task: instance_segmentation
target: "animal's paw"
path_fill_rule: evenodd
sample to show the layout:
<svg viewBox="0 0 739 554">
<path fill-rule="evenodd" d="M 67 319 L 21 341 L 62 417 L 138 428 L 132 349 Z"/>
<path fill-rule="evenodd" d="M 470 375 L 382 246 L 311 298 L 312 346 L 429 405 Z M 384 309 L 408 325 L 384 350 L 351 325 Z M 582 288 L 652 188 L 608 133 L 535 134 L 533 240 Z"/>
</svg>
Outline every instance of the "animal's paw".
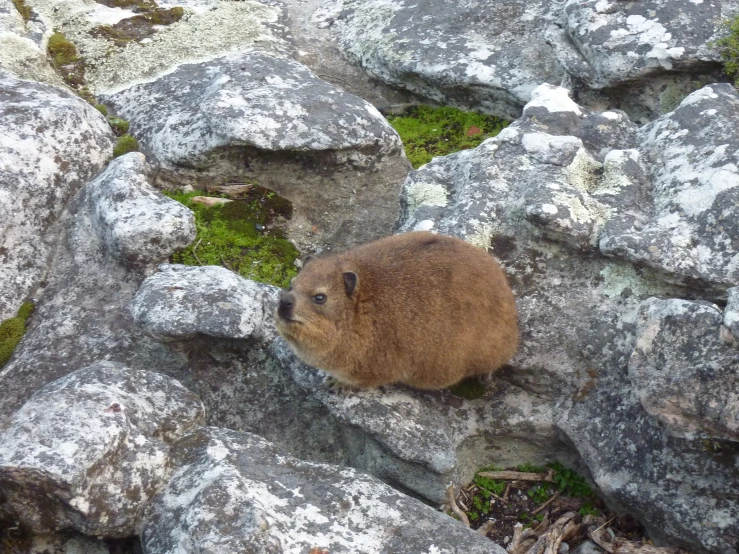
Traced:
<svg viewBox="0 0 739 554">
<path fill-rule="evenodd" d="M 347 396 L 360 390 L 359 388 L 340 380 L 333 376 L 327 375 L 325 381 L 328 388 L 331 393 L 343 396 Z"/>
</svg>

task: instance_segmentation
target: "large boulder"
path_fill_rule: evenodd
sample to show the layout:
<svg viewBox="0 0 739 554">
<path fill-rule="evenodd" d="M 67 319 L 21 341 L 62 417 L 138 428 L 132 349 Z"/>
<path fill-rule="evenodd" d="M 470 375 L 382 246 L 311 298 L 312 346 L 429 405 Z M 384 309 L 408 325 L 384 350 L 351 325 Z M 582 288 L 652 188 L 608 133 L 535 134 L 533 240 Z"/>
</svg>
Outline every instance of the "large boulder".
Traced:
<svg viewBox="0 0 739 554">
<path fill-rule="evenodd" d="M 522 118 L 475 149 L 436 159 L 410 175 L 404 186 L 402 230 L 421 228 L 457 235 L 495 253 L 507 271 L 516 296 L 523 343 L 505 379 L 552 401 L 555 427 L 572 443 L 610 504 L 643 520 L 655 538 L 698 552 L 729 552 L 739 532 L 739 503 L 725 492 L 739 486 L 730 443 L 724 450 L 706 449 L 701 434 L 734 441 L 736 351 L 726 331 L 719 330 L 723 314 L 714 306 L 696 303 L 677 318 L 657 309 L 649 297 L 720 301 L 733 281 L 731 225 L 722 195 L 733 195 L 732 162 L 721 162 L 724 148 L 717 144 L 715 169 L 709 155 L 693 155 L 683 143 L 702 135 L 701 128 L 710 128 L 730 145 L 736 128 L 722 127 L 711 118 L 718 104 L 692 110 L 694 104 L 725 97 L 731 107 L 737 93 L 716 85 L 690 95 L 676 111 L 637 132 L 622 112 L 592 113 L 569 100 L 565 90 L 545 85 L 537 89 Z M 617 236 L 626 241 L 635 229 L 668 224 L 672 219 L 682 232 L 673 236 L 672 267 L 653 265 L 655 269 L 604 256 L 604 237 Z M 673 150 L 684 152 L 682 179 Z M 684 196 L 686 209 L 668 199 Z M 696 266 L 702 273 L 679 272 Z M 709 225 L 724 216 L 726 223 Z M 670 307 L 683 300 L 668 300 Z"/>
<path fill-rule="evenodd" d="M 135 85 L 103 99 L 130 122 L 143 150 L 157 168 L 157 184 L 176 187 L 186 182 L 201 189 L 213 184 L 254 181 L 277 192 L 293 202 L 296 211 L 289 230 L 301 246 L 310 241 L 346 244 L 380 237 L 397 216 L 397 196 L 401 182 L 409 168 L 399 137 L 382 115 L 370 104 L 321 80 L 300 63 L 263 52 L 256 51 L 235 54 L 198 64 L 186 64 L 151 82 Z"/>
<path fill-rule="evenodd" d="M 12 358 L 0 373 L 0 424 L 22 406 L 33 393 L 44 385 L 77 369 L 104 359 L 122 362 L 135 369 L 164 369 L 181 367 L 165 347 L 134 330 L 129 303 L 144 278 L 169 257 L 174 250 L 184 247 L 195 238 L 194 215 L 181 204 L 162 195 L 147 183 L 148 166 L 142 153 L 131 153 L 116 159 L 95 179 L 86 185 L 68 205 L 57 253 L 49 270 L 48 282 L 29 329 Z"/>
<path fill-rule="evenodd" d="M 202 402 L 177 382 L 159 373 L 132 370 L 116 363 L 101 362 L 75 372 L 42 388 L 4 425 L 0 440 L 0 490 L 3 500 L 0 513 L 21 522 L 26 529 L 39 533 L 71 528 L 95 536 L 128 536 L 138 530 L 150 499 L 165 482 L 169 472 L 168 452 L 171 444 L 185 433 L 204 421 Z"/>
<path fill-rule="evenodd" d="M 49 85 L 19 79 L 0 68 L 0 125 L 4 137 L 0 145 L 0 320 L 13 316 L 24 298 L 33 292 L 43 279 L 58 235 L 55 224 L 69 201 L 83 184 L 102 168 L 112 151 L 114 136 L 103 116 L 89 104 L 65 90 Z"/>
<path fill-rule="evenodd" d="M 235 552 L 307 552 L 313 549 L 324 549 L 332 553 L 369 553 L 386 552 L 415 554 L 420 552 L 453 553 L 488 553 L 503 554 L 504 550 L 487 539 L 419 501 L 401 494 L 376 479 L 351 469 L 306 462 L 285 456 L 271 444 L 258 436 L 213 428 L 206 428 L 192 433 L 180 440 L 173 451 L 173 462 L 177 468 L 169 482 L 154 501 L 149 518 L 143 530 L 142 541 L 146 554 L 172 554 L 182 550 L 229 554 Z"/>
<path fill-rule="evenodd" d="M 629 374 L 634 390 L 645 410 L 665 425 L 674 435 L 692 438 L 703 435 L 718 439 L 739 441 L 739 353 L 733 337 L 722 328 L 724 316 L 717 306 L 698 302 L 674 299 L 660 300 L 652 297 L 643 303 L 639 312 L 636 347 L 629 361 Z"/>
</svg>

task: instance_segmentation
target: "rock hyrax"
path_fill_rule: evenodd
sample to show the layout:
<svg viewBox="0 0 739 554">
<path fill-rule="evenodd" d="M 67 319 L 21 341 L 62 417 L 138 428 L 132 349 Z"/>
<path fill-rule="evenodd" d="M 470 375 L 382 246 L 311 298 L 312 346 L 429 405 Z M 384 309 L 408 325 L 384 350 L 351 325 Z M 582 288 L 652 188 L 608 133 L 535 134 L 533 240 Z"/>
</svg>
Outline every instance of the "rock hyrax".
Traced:
<svg viewBox="0 0 739 554">
<path fill-rule="evenodd" d="M 504 274 L 495 259 L 483 250 L 457 238 L 424 232 L 412 232 L 382 239 L 343 253 L 308 260 L 289 288 L 282 292 L 276 314 L 277 329 L 304 362 L 328 372 L 342 384 L 357 387 L 372 387 L 395 383 L 403 383 L 420 389 L 437 389 L 451 386 L 465 377 L 492 372 L 507 362 L 515 353 L 518 342 L 517 319 L 514 299 Z"/>
</svg>

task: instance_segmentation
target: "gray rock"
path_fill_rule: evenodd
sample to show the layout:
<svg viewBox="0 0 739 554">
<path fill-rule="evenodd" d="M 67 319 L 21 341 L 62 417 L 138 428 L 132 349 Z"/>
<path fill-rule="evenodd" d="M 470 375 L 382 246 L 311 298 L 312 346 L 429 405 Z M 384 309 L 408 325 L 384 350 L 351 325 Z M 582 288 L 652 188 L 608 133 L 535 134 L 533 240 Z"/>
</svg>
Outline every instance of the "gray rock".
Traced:
<svg viewBox="0 0 739 554">
<path fill-rule="evenodd" d="M 738 13 L 739 3 L 732 0 L 712 0 L 697 2 L 686 0 L 653 0 L 638 2 L 580 0 L 565 2 L 562 18 L 563 29 L 572 47 L 555 48 L 556 57 L 572 76 L 593 88 L 599 89 L 639 80 L 651 75 L 672 71 L 704 70 L 707 64 L 720 64 L 720 54 L 711 44 L 724 33 L 724 22 Z"/>
<path fill-rule="evenodd" d="M 28 550 L 25 554 L 110 554 L 110 550 L 102 540 L 78 534 L 71 537 L 69 531 L 55 534 L 43 534 L 32 537 Z"/>
<path fill-rule="evenodd" d="M 165 481 L 169 471 L 168 456 L 169 444 L 204 420 L 202 403 L 176 381 L 157 373 L 132 370 L 116 363 L 100 362 L 48 385 L 36 393 L 5 425 L 0 443 L 0 489 L 5 499 L 2 510 L 13 515 L 34 532 L 47 532 L 70 527 L 91 535 L 104 536 L 126 536 L 136 531 L 150 499 Z"/>
<path fill-rule="evenodd" d="M 635 392 L 645 410 L 661 422 L 675 435 L 691 438 L 702 433 L 716 439 L 739 440 L 739 357 L 734 341 L 722 336 L 723 315 L 716 305 L 675 299 L 663 300 L 653 298 L 645 301 L 640 309 L 637 324 L 637 337 L 635 349 L 629 361 L 629 375 Z"/>
<path fill-rule="evenodd" d="M 604 551 L 591 541 L 583 541 L 576 549 L 572 550 L 572 554 L 602 554 Z"/>
<path fill-rule="evenodd" d="M 207 550 L 215 554 L 247 551 L 260 552 L 304 552 L 317 547 L 333 552 L 371 553 L 382 552 L 413 553 L 427 552 L 448 553 L 489 553 L 503 554 L 504 550 L 450 518 L 414 499 L 404 496 L 377 480 L 350 469 L 306 462 L 284 456 L 271 444 L 258 436 L 207 427 L 182 438 L 173 451 L 173 462 L 178 468 L 170 481 L 154 501 L 150 517 L 143 530 L 142 543 L 147 554 L 173 553 L 184 547 L 188 550 Z"/>
<path fill-rule="evenodd" d="M 114 160 L 104 172 L 82 189 L 69 204 L 62 225 L 61 239 L 49 271 L 48 283 L 38 304 L 29 329 L 11 360 L 0 371 L 0 425 L 18 409 L 41 387 L 81 367 L 85 367 L 103 359 L 121 362 L 134 369 L 179 372 L 182 363 L 161 344 L 145 336 L 134 326 L 129 304 L 142 281 L 177 248 L 185 246 L 194 237 L 193 214 L 179 203 L 163 196 L 148 185 L 146 179 L 147 166 L 141 153 L 132 153 Z"/>
<path fill-rule="evenodd" d="M 121 115 L 130 121 L 143 150 L 157 169 L 157 183 L 169 186 L 181 186 L 185 182 L 199 188 L 215 184 L 246 180 L 273 189 L 293 202 L 296 213 L 290 229 L 300 243 L 325 241 L 345 244 L 379 237 L 397 216 L 397 191 L 409 168 L 399 137 L 380 113 L 370 104 L 319 79 L 304 66 L 294 61 L 260 52 L 235 53 L 206 63 L 184 65 L 152 82 L 136 85 L 105 98 Z"/>
<path fill-rule="evenodd" d="M 645 523 L 654 538 L 700 553 L 731 551 L 739 531 L 739 502 L 726 492 L 739 486 L 732 446 L 719 453 L 704 450 L 703 441 L 674 435 L 642 405 L 637 394 L 648 383 L 629 380 L 628 365 L 640 330 L 639 307 L 650 297 L 672 298 L 689 297 L 719 301 L 724 294 L 719 279 L 710 287 L 685 288 L 673 285 L 671 275 L 599 255 L 603 235 L 626 236 L 638 225 L 645 227 L 662 207 L 659 194 L 668 194 L 668 184 L 656 178 L 672 148 L 693 135 L 686 130 L 661 136 L 663 153 L 634 144 L 634 126 L 618 111 L 593 114 L 570 101 L 563 89 L 543 85 L 532 94 L 532 103 L 524 108 L 524 117 L 478 147 L 435 160 L 409 175 L 403 189 L 403 216 L 398 229 L 428 228 L 456 235 L 495 253 L 507 272 L 517 300 L 522 341 L 519 351 L 500 378 L 552 402 L 555 427 L 570 441 L 611 508 L 629 512 Z M 705 352 L 715 366 L 712 371 L 731 380 L 737 364 L 718 343 L 721 313 L 716 311 L 709 330 L 695 326 L 696 340 L 711 335 L 697 352 Z M 709 397 L 717 384 L 694 381 L 696 403 L 684 408 L 696 417 L 695 425 L 716 428 L 732 418 L 731 407 L 725 419 L 711 415 L 718 410 Z M 725 230 L 705 226 L 697 238 L 707 245 L 727 245 Z M 681 121 L 695 126 L 711 124 L 710 113 L 684 112 Z M 702 167 L 710 180 L 709 162 L 696 152 L 684 162 Z M 654 405 L 666 391 L 653 387 L 643 394 Z M 665 345 L 661 354 L 680 364 L 680 353 Z M 685 364 L 674 369 L 689 379 L 700 377 Z M 597 132 L 592 120 L 613 126 L 617 132 Z M 692 339 L 675 330 L 675 344 L 690 344 Z M 717 396 L 734 404 L 731 385 Z M 722 140 L 730 145 L 734 130 L 724 127 Z M 672 388 L 669 371 L 659 381 Z M 698 199 L 711 205 L 712 195 Z M 644 128 L 637 135 L 644 141 Z"/>
<path fill-rule="evenodd" d="M 276 292 L 275 288 L 248 280 L 220 266 L 193 267 L 181 265 L 162 265 L 159 272 L 146 279 L 137 293 L 131 305 L 134 321 L 145 329 L 148 334 L 160 340 L 181 340 L 191 338 L 199 334 L 215 337 L 244 339 L 260 333 L 265 326 L 265 319 L 271 320 L 266 327 L 271 328 L 272 313 Z"/>
<path fill-rule="evenodd" d="M 196 235 L 194 214 L 183 205 L 164 196 L 148 184 L 147 177 L 149 170 L 143 154 L 136 152 L 114 159 L 103 173 L 86 187 L 86 194 L 93 209 L 92 220 L 96 232 L 102 239 L 108 251 L 121 262 L 141 265 L 160 262 L 168 257 L 173 251 L 184 248 L 194 240 Z"/>
<path fill-rule="evenodd" d="M 58 232 L 54 225 L 70 199 L 85 182 L 102 168 L 112 149 L 114 137 L 104 117 L 90 105 L 67 91 L 48 85 L 21 80 L 0 68 L 0 128 L 4 129 L 0 152 L 0 320 L 12 317 L 25 297 L 33 292 L 43 279 Z"/>
<path fill-rule="evenodd" d="M 546 41 L 543 30 L 547 23 L 553 23 L 557 19 L 550 2 L 498 2 L 492 1 L 453 3 L 438 0 L 385 2 L 381 0 L 331 0 L 324 3 L 318 19 L 325 25 L 331 25 L 342 48 L 371 73 L 394 85 L 406 88 L 420 95 L 438 102 L 513 118 L 519 116 L 521 107 L 530 99 L 530 92 L 542 82 L 561 82 L 566 75 Z"/>
<path fill-rule="evenodd" d="M 739 287 L 734 287 L 727 290 L 728 299 L 726 307 L 724 311 L 724 325 L 729 328 L 734 335 L 739 339 Z"/>
<path fill-rule="evenodd" d="M 731 85 L 718 84 L 708 86 L 688 96 L 677 109 L 639 130 L 639 149 L 645 161 L 652 198 L 650 204 L 645 205 L 638 216 L 639 221 L 629 229 L 621 228 L 616 232 L 606 231 L 600 240 L 600 249 L 605 255 L 622 257 L 632 262 L 648 265 L 669 275 L 678 282 L 695 282 L 710 286 L 726 287 L 739 284 L 739 246 L 736 241 L 739 231 L 733 212 L 739 197 L 739 172 L 736 168 L 739 137 L 736 132 L 739 121 L 739 94 Z"/>
</svg>

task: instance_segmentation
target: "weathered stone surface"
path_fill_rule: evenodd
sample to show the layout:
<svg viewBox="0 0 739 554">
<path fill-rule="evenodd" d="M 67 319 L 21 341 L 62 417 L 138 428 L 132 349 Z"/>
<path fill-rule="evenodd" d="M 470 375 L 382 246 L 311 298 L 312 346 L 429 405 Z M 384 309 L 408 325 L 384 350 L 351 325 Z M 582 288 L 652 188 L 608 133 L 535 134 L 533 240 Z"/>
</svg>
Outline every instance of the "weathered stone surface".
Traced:
<svg viewBox="0 0 739 554">
<path fill-rule="evenodd" d="M 732 0 L 710 0 L 697 2 L 688 0 L 651 0 L 639 2 L 626 2 L 614 0 L 570 0 L 564 4 L 562 19 L 564 29 L 576 52 L 566 48 L 555 48 L 557 58 L 572 76 L 594 88 L 604 88 L 640 79 L 650 75 L 671 71 L 704 70 L 707 64 L 720 62 L 719 52 L 710 44 L 725 32 L 723 26 L 725 21 L 739 12 L 739 3 Z"/>
<path fill-rule="evenodd" d="M 70 527 L 94 536 L 127 536 L 137 529 L 149 500 L 165 481 L 169 470 L 167 459 L 169 444 L 204 420 L 202 403 L 176 381 L 157 373 L 138 371 L 110 362 L 101 362 L 52 383 L 37 392 L 5 425 L 0 442 L 0 489 L 5 500 L 2 510 L 16 517 L 35 532 L 47 532 Z"/>
<path fill-rule="evenodd" d="M 598 255 L 604 234 L 627 236 L 633 227 L 646 224 L 662 207 L 659 194 L 670 186 L 660 180 L 662 159 L 640 131 L 634 144 L 634 126 L 619 112 L 592 113 L 568 100 L 563 90 L 542 85 L 533 95 L 532 103 L 524 108 L 524 117 L 477 148 L 435 160 L 410 175 L 404 185 L 401 229 L 428 228 L 459 236 L 494 253 L 507 271 L 517 299 L 522 346 L 503 379 L 552 401 L 555 427 L 574 445 L 609 504 L 644 521 L 653 536 L 696 552 L 729 552 L 739 531 L 739 503 L 725 492 L 739 486 L 736 462 L 730 454 L 712 455 L 698 440 L 674 436 L 641 404 L 628 373 L 628 362 L 636 346 L 640 304 L 650 297 L 719 299 L 725 294 L 718 279 L 709 287 L 683 288 L 671 285 L 672 276 Z M 717 385 L 702 381 L 694 405 L 684 407 L 706 428 L 716 428 L 709 391 Z M 735 361 L 711 339 L 704 345 L 721 375 L 736 373 Z M 698 238 L 708 244 L 727 245 L 725 231 L 707 226 Z M 688 132 L 664 134 L 662 146 L 668 156 L 673 144 L 687 140 Z M 690 112 L 694 127 L 705 124 L 707 115 L 697 110 L 683 113 L 686 123 Z M 716 312 L 712 337 L 718 338 L 721 313 Z M 612 126 L 617 132 L 594 132 L 601 123 Z M 689 157 L 709 175 L 701 155 Z M 735 130 L 724 129 L 723 140 L 730 144 Z M 732 393 L 724 390 L 722 398 L 734 403 Z M 665 391 L 650 389 L 651 395 L 663 395 Z M 696 337 L 712 332 L 698 328 Z M 676 364 L 681 354 L 669 352 Z M 700 198 L 710 205 L 712 196 Z"/>
<path fill-rule="evenodd" d="M 298 62 L 257 51 L 234 54 L 205 63 L 184 65 L 152 82 L 139 84 L 104 99 L 130 122 L 143 149 L 157 169 L 157 182 L 167 186 L 181 186 L 185 182 L 200 188 L 231 182 L 256 182 L 277 192 L 293 202 L 295 213 L 288 230 L 300 246 L 323 242 L 344 245 L 382 236 L 397 216 L 397 196 L 400 184 L 410 168 L 398 136 L 389 124 L 372 105 L 319 79 Z"/>
<path fill-rule="evenodd" d="M 739 339 L 739 287 L 734 287 L 727 290 L 728 299 L 726 307 L 724 311 L 724 325 L 729 328 L 734 335 Z"/>
<path fill-rule="evenodd" d="M 161 340 L 180 340 L 194 337 L 199 334 L 215 337 L 244 339 L 261 333 L 265 325 L 265 319 L 272 319 L 272 310 L 276 293 L 273 287 L 247 280 L 227 269 L 219 266 L 194 267 L 181 265 L 162 265 L 159 272 L 146 279 L 137 293 L 131 305 L 134 321 L 145 329 L 148 334 Z"/>
<path fill-rule="evenodd" d="M 105 246 L 112 255 L 125 263 L 139 264 L 156 263 L 165 259 L 174 251 L 185 247 L 193 241 L 196 235 L 194 215 L 183 205 L 164 196 L 148 184 L 147 177 L 149 170 L 144 155 L 137 152 L 124 155 L 112 161 L 106 170 L 86 187 L 86 194 L 93 209 L 93 224 L 97 233 L 103 240 Z"/>
<path fill-rule="evenodd" d="M 121 362 L 134 369 L 179 372 L 181 364 L 167 348 L 146 336 L 134 326 L 129 306 L 131 299 L 145 277 L 170 256 L 173 250 L 186 245 L 194 237 L 193 214 L 174 200 L 166 198 L 146 183 L 147 166 L 141 153 L 132 153 L 114 160 L 104 172 L 82 189 L 68 205 L 57 253 L 49 270 L 48 284 L 38 304 L 29 329 L 11 360 L 0 371 L 0 424 L 20 408 L 33 393 L 44 385 L 81 367 L 85 367 L 103 359 Z"/>
<path fill-rule="evenodd" d="M 722 336 L 723 313 L 714 305 L 676 299 L 662 300 L 651 298 L 642 303 L 637 322 L 637 337 L 635 350 L 629 361 L 629 375 L 635 392 L 645 410 L 665 425 L 674 435 L 693 438 L 699 433 L 718 439 L 739 440 L 739 351 L 730 335 Z"/>
<path fill-rule="evenodd" d="M 0 127 L 3 131 L 0 143 L 0 320 L 12 317 L 22 301 L 42 280 L 48 264 L 48 259 L 57 236 L 54 225 L 70 199 L 85 182 L 102 168 L 112 149 L 114 137 L 103 116 L 90 105 L 67 91 L 48 85 L 21 80 L 0 68 Z"/>
<path fill-rule="evenodd" d="M 53 69 L 46 56 L 44 49 L 44 35 L 48 30 L 46 24 L 32 11 L 30 20 L 25 21 L 11 0 L 0 0 L 0 67 L 12 73 L 21 78 L 57 85 L 62 85 L 62 80 Z"/>
<path fill-rule="evenodd" d="M 531 91 L 542 82 L 560 82 L 566 74 L 558 63 L 542 31 L 547 22 L 556 20 L 550 2 L 445 2 L 441 0 L 427 0 L 422 2 L 371 0 L 331 0 L 324 3 L 319 16 L 324 25 L 331 25 L 342 48 L 370 72 L 387 82 L 436 101 L 513 118 L 517 117 L 521 108 L 530 98 Z"/>
<path fill-rule="evenodd" d="M 648 265 L 671 275 L 676 280 L 691 281 L 722 287 L 739 284 L 739 229 L 735 215 L 739 194 L 739 173 L 737 169 L 739 140 L 736 130 L 739 126 L 739 94 L 731 85 L 718 84 L 707 86 L 687 97 L 676 110 L 639 129 L 639 145 L 650 183 L 651 202 L 635 213 L 637 219 L 631 228 L 619 228 L 616 233 L 607 231 L 600 240 L 600 248 L 606 255 L 622 257 L 630 261 Z"/>
<path fill-rule="evenodd" d="M 151 515 L 143 531 L 142 542 L 147 553 L 156 554 L 174 553 L 183 548 L 190 550 L 206 550 L 215 554 L 249 551 L 260 552 L 307 552 L 316 546 L 334 553 L 369 553 L 384 552 L 409 553 L 490 553 L 503 554 L 504 550 L 450 518 L 414 499 L 404 496 L 377 480 L 351 469 L 306 462 L 284 456 L 267 441 L 254 435 L 206 427 L 181 439 L 173 451 L 173 461 L 178 468 L 170 481 L 153 503 Z"/>
</svg>

